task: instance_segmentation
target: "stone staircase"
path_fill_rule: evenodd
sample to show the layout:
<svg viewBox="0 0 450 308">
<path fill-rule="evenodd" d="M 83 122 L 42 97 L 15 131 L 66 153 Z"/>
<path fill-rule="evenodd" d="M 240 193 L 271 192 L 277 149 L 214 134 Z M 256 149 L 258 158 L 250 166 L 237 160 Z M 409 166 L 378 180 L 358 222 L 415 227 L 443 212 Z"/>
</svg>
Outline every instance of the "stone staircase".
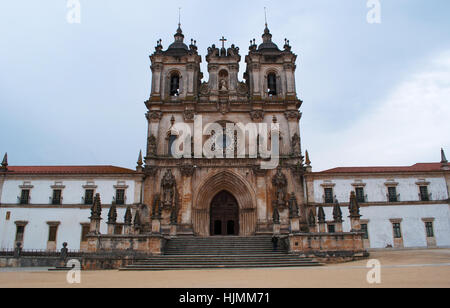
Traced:
<svg viewBox="0 0 450 308">
<path fill-rule="evenodd" d="M 312 259 L 306 258 L 301 258 L 296 255 L 289 254 L 285 248 L 280 247 L 274 252 L 272 246 L 271 237 L 263 236 L 255 237 L 220 237 L 198 238 L 191 237 L 185 238 L 177 238 L 168 241 L 164 255 L 151 257 L 138 261 L 120 270 L 150 270 L 178 270 L 201 269 L 228 268 L 259 268 L 292 267 L 317 266 L 323 265 Z"/>
</svg>

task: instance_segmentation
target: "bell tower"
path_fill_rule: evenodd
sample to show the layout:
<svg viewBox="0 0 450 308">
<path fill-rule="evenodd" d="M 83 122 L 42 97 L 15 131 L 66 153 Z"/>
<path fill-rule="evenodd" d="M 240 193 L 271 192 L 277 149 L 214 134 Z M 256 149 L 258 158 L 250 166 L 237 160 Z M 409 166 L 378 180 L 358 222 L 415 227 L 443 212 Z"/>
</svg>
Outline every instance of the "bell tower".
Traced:
<svg viewBox="0 0 450 308">
<path fill-rule="evenodd" d="M 285 39 L 284 50 L 280 50 L 276 44 L 272 40 L 272 35 L 267 25 L 262 36 L 263 42 L 258 47 L 255 40 L 250 41 L 249 53 L 246 57 L 247 69 L 244 76 L 250 88 L 250 94 L 253 99 L 258 100 L 265 100 L 269 99 L 280 100 L 296 100 L 295 74 L 296 64 L 295 64 L 297 56 L 291 51 L 291 47 L 288 40 Z"/>
<path fill-rule="evenodd" d="M 201 56 L 198 55 L 196 41 L 192 40 L 189 48 L 184 42 L 184 36 L 180 23 L 174 37 L 174 42 L 170 45 L 166 51 L 163 50 L 162 41 L 158 40 L 154 55 L 150 55 L 152 75 L 151 101 L 174 102 L 185 100 L 194 100 L 195 98 L 202 75 L 200 71 Z"/>
</svg>

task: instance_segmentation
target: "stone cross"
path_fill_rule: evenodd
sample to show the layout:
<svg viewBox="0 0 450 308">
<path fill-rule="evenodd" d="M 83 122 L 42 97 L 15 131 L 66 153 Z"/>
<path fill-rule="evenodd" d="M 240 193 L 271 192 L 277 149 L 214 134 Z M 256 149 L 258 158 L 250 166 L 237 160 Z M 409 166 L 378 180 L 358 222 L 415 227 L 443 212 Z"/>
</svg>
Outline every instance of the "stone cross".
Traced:
<svg viewBox="0 0 450 308">
<path fill-rule="evenodd" d="M 224 38 L 224 36 L 221 37 L 223 38 L 219 40 L 222 42 L 222 48 L 225 48 L 224 45 L 227 40 L 227 39 Z"/>
</svg>

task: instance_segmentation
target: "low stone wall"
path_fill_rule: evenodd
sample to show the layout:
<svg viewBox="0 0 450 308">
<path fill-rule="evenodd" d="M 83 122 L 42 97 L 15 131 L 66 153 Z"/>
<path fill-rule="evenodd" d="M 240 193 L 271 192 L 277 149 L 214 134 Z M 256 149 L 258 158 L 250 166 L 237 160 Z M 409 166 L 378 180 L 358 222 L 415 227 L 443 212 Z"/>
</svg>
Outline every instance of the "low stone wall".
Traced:
<svg viewBox="0 0 450 308">
<path fill-rule="evenodd" d="M 65 263 L 59 258 L 51 257 L 21 257 L 17 258 L 4 256 L 6 257 L 0 257 L 0 268 L 28 267 L 54 267 L 61 266 Z"/>
<path fill-rule="evenodd" d="M 100 251 L 133 251 L 155 255 L 161 255 L 164 250 L 166 239 L 159 235 L 100 235 L 96 236 L 89 236 L 88 239 L 87 251 L 92 253 Z"/>
<path fill-rule="evenodd" d="M 0 268 L 39 267 L 46 267 L 50 268 L 61 267 L 65 267 L 70 260 L 77 260 L 80 262 L 82 270 L 103 270 L 116 269 L 146 258 L 150 256 L 149 254 L 144 254 L 137 252 L 124 252 L 118 251 L 114 252 L 110 251 L 111 252 L 85 253 L 73 257 L 69 256 L 65 259 L 61 259 L 60 257 L 48 256 L 21 256 L 17 257 L 11 256 L 0 256 Z"/>
<path fill-rule="evenodd" d="M 335 263 L 352 261 L 369 257 L 368 251 L 364 248 L 363 233 L 359 232 L 350 232 L 346 233 L 307 233 L 291 234 L 285 241 L 285 245 L 288 246 L 290 253 L 296 253 L 303 257 L 312 257 L 317 259 L 318 261 L 326 263 Z"/>
</svg>

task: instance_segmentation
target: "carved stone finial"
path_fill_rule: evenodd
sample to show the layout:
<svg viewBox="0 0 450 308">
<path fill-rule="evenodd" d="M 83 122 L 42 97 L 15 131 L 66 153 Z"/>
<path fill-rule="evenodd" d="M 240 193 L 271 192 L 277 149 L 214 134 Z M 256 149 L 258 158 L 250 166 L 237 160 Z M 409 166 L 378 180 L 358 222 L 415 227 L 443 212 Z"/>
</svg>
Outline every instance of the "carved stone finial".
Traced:
<svg viewBox="0 0 450 308">
<path fill-rule="evenodd" d="M 8 168 L 8 157 L 6 152 L 2 161 L 0 171 L 6 171 L 8 170 L 7 166 Z"/>
<path fill-rule="evenodd" d="M 349 207 L 350 217 L 354 218 L 358 218 L 361 217 L 360 212 L 360 207 L 357 201 L 356 194 L 354 191 L 352 191 L 350 197 L 350 202 Z"/>
<path fill-rule="evenodd" d="M 324 210 L 322 206 L 320 206 L 318 212 L 318 222 L 322 224 L 325 223 L 326 223 L 326 218 Z"/>
<path fill-rule="evenodd" d="M 305 163 L 307 166 L 311 166 L 311 162 L 310 160 L 309 153 L 307 150 L 305 153 Z"/>
<path fill-rule="evenodd" d="M 172 127 L 175 123 L 175 118 L 172 114 L 171 120 L 170 120 Z"/>
<path fill-rule="evenodd" d="M 342 223 L 343 221 L 342 216 L 342 212 L 338 201 L 336 199 L 336 202 L 333 209 L 333 214 L 334 222 L 337 223 Z"/>
<path fill-rule="evenodd" d="M 141 223 L 140 214 L 139 210 L 137 210 L 134 218 L 134 223 L 133 221 L 134 227 L 135 229 L 139 229 L 141 227 Z"/>
<path fill-rule="evenodd" d="M 309 226 L 315 226 L 316 224 L 316 218 L 313 210 L 312 209 L 309 213 L 308 222 Z"/>
<path fill-rule="evenodd" d="M 100 194 L 98 193 L 97 193 L 94 198 L 93 204 L 91 208 L 91 215 L 90 219 L 93 220 L 100 220 L 101 218 L 101 211 L 102 211 Z"/>
<path fill-rule="evenodd" d="M 441 148 L 441 164 L 447 164 L 448 162 L 448 160 L 447 159 L 443 148 Z"/>
<path fill-rule="evenodd" d="M 137 162 L 137 167 L 141 169 L 142 171 L 143 161 L 142 154 L 142 150 L 140 150 Z"/>
<path fill-rule="evenodd" d="M 124 218 L 124 224 L 128 226 L 130 226 L 132 223 L 132 217 L 131 208 L 129 205 L 126 210 L 126 212 Z"/>
<path fill-rule="evenodd" d="M 160 195 L 158 194 L 156 195 L 155 195 L 152 208 L 152 219 L 156 219 L 161 218 L 161 212 Z"/>
<path fill-rule="evenodd" d="M 107 224 L 116 224 L 117 220 L 117 210 L 116 205 L 113 201 L 113 203 L 109 211 L 108 215 L 108 219 Z"/>
</svg>

